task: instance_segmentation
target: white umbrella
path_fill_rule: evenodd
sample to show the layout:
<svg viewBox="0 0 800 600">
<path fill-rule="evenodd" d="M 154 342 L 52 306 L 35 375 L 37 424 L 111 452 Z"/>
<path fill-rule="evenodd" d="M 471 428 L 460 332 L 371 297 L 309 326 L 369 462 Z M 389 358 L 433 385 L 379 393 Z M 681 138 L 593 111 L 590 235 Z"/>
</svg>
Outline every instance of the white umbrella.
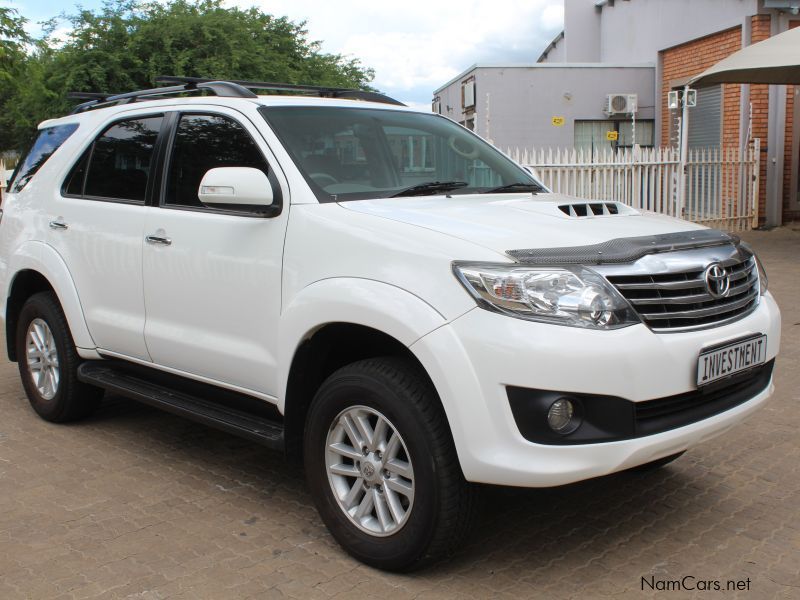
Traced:
<svg viewBox="0 0 800 600">
<path fill-rule="evenodd" d="M 693 87 L 704 87 L 721 83 L 800 84 L 800 26 L 739 50 L 690 80 L 689 85 Z"/>
</svg>

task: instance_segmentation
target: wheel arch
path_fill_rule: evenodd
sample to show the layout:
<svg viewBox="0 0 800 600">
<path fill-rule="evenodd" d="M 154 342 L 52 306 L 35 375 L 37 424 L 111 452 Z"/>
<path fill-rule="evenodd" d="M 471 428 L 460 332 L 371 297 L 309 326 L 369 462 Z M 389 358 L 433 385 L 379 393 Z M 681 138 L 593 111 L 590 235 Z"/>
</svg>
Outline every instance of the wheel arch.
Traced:
<svg viewBox="0 0 800 600">
<path fill-rule="evenodd" d="M 365 359 L 389 356 L 400 358 L 415 366 L 435 390 L 435 387 L 424 366 L 415 354 L 404 344 L 384 332 L 359 324 L 343 322 L 332 322 L 319 327 L 299 345 L 293 359 L 287 382 L 284 418 L 286 451 L 290 457 L 302 456 L 302 446 L 306 417 L 316 392 L 327 377 L 343 366 Z"/>
<path fill-rule="evenodd" d="M 20 311 L 25 302 L 31 295 L 43 291 L 53 291 L 65 315 L 76 347 L 88 349 L 95 346 L 88 329 L 75 285 L 64 261 L 51 247 L 39 242 L 30 242 L 19 249 L 9 261 L 9 272 L 13 274 L 8 279 L 8 285 L 6 290 L 4 315 L 7 352 L 9 359 L 13 361 L 17 360 L 14 344 L 15 334 Z"/>
<path fill-rule="evenodd" d="M 287 454 L 301 457 L 303 432 L 307 413 L 317 389 L 328 376 L 342 366 L 367 358 L 399 356 L 415 364 L 435 389 L 424 365 L 410 348 L 415 341 L 447 322 L 441 314 L 420 298 L 398 287 L 372 280 L 352 278 L 334 278 L 320 281 L 303 289 L 282 313 L 280 345 L 284 353 L 280 380 L 283 384 L 279 394 L 279 408 L 284 415 Z"/>
</svg>

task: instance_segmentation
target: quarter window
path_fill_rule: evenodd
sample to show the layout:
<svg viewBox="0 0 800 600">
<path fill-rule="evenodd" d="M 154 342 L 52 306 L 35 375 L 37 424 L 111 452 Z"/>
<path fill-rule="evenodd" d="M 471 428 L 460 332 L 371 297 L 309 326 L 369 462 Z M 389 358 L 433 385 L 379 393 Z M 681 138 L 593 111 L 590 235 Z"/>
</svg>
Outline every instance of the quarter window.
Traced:
<svg viewBox="0 0 800 600">
<path fill-rule="evenodd" d="M 185 114 L 181 116 L 176 132 L 170 163 L 165 201 L 165 205 L 203 208 L 198 198 L 198 191 L 202 178 L 208 170 L 221 167 L 250 167 L 258 169 L 268 175 L 268 166 L 256 143 L 243 127 L 232 119 L 218 115 Z"/>
<path fill-rule="evenodd" d="M 146 193 L 148 178 L 152 169 L 155 144 L 163 121 L 163 116 L 154 116 L 121 121 L 113 124 L 102 133 L 73 168 L 65 183 L 65 190 L 67 194 L 111 199 L 125 201 L 144 202 Z"/>
<path fill-rule="evenodd" d="M 16 193 L 21 191 L 39 169 L 52 155 L 72 134 L 78 128 L 78 124 L 67 124 L 45 128 L 40 131 L 33 145 L 28 153 L 20 163 L 9 186 L 9 192 Z"/>
</svg>

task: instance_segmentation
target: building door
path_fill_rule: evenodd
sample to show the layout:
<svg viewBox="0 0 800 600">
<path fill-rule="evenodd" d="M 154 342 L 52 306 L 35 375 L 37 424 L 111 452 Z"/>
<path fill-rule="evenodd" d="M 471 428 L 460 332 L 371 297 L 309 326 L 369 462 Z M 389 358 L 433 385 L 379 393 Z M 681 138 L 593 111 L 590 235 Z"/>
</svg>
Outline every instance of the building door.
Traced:
<svg viewBox="0 0 800 600">
<path fill-rule="evenodd" d="M 722 132 L 722 85 L 697 89 L 697 104 L 694 108 L 690 108 L 688 139 L 688 148 L 717 148 L 721 146 Z"/>
<path fill-rule="evenodd" d="M 689 110 L 688 144 L 690 161 L 695 155 L 692 150 L 720 149 L 722 145 L 722 85 L 697 89 L 697 105 Z M 692 218 L 698 215 L 709 215 L 717 203 L 717 198 L 711 197 L 720 187 L 719 172 L 715 169 L 704 170 L 700 167 L 693 168 L 689 166 L 687 176 L 687 198 L 690 199 L 686 208 L 688 217 Z"/>
</svg>

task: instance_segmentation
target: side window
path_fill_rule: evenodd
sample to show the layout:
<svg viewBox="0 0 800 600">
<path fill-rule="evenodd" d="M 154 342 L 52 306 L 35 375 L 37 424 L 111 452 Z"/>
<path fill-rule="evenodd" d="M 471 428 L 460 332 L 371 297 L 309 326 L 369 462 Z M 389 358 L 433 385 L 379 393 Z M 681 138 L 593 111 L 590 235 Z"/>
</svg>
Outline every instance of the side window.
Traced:
<svg viewBox="0 0 800 600">
<path fill-rule="evenodd" d="M 85 180 L 86 168 L 91 155 L 92 147 L 91 145 L 84 153 L 79 162 L 73 167 L 64 184 L 64 190 L 68 195 L 79 196 L 83 195 L 83 187 Z"/>
<path fill-rule="evenodd" d="M 100 135 L 78 163 L 74 166 L 65 183 L 65 191 L 70 194 L 139 202 L 144 202 L 148 178 L 151 171 L 155 144 L 163 119 L 162 115 L 121 121 L 113 124 Z"/>
<path fill-rule="evenodd" d="M 25 157 L 20 161 L 9 186 L 9 192 L 16 193 L 21 191 L 39 169 L 52 155 L 72 134 L 78 128 L 78 124 L 68 124 L 45 128 L 40 131 L 33 145 Z"/>
<path fill-rule="evenodd" d="M 177 128 L 169 166 L 165 204 L 170 206 L 203 207 L 198 198 L 198 191 L 202 178 L 209 169 L 221 167 L 250 167 L 259 169 L 268 175 L 268 165 L 256 143 L 242 126 L 232 119 L 218 115 L 185 114 L 181 116 Z"/>
</svg>

